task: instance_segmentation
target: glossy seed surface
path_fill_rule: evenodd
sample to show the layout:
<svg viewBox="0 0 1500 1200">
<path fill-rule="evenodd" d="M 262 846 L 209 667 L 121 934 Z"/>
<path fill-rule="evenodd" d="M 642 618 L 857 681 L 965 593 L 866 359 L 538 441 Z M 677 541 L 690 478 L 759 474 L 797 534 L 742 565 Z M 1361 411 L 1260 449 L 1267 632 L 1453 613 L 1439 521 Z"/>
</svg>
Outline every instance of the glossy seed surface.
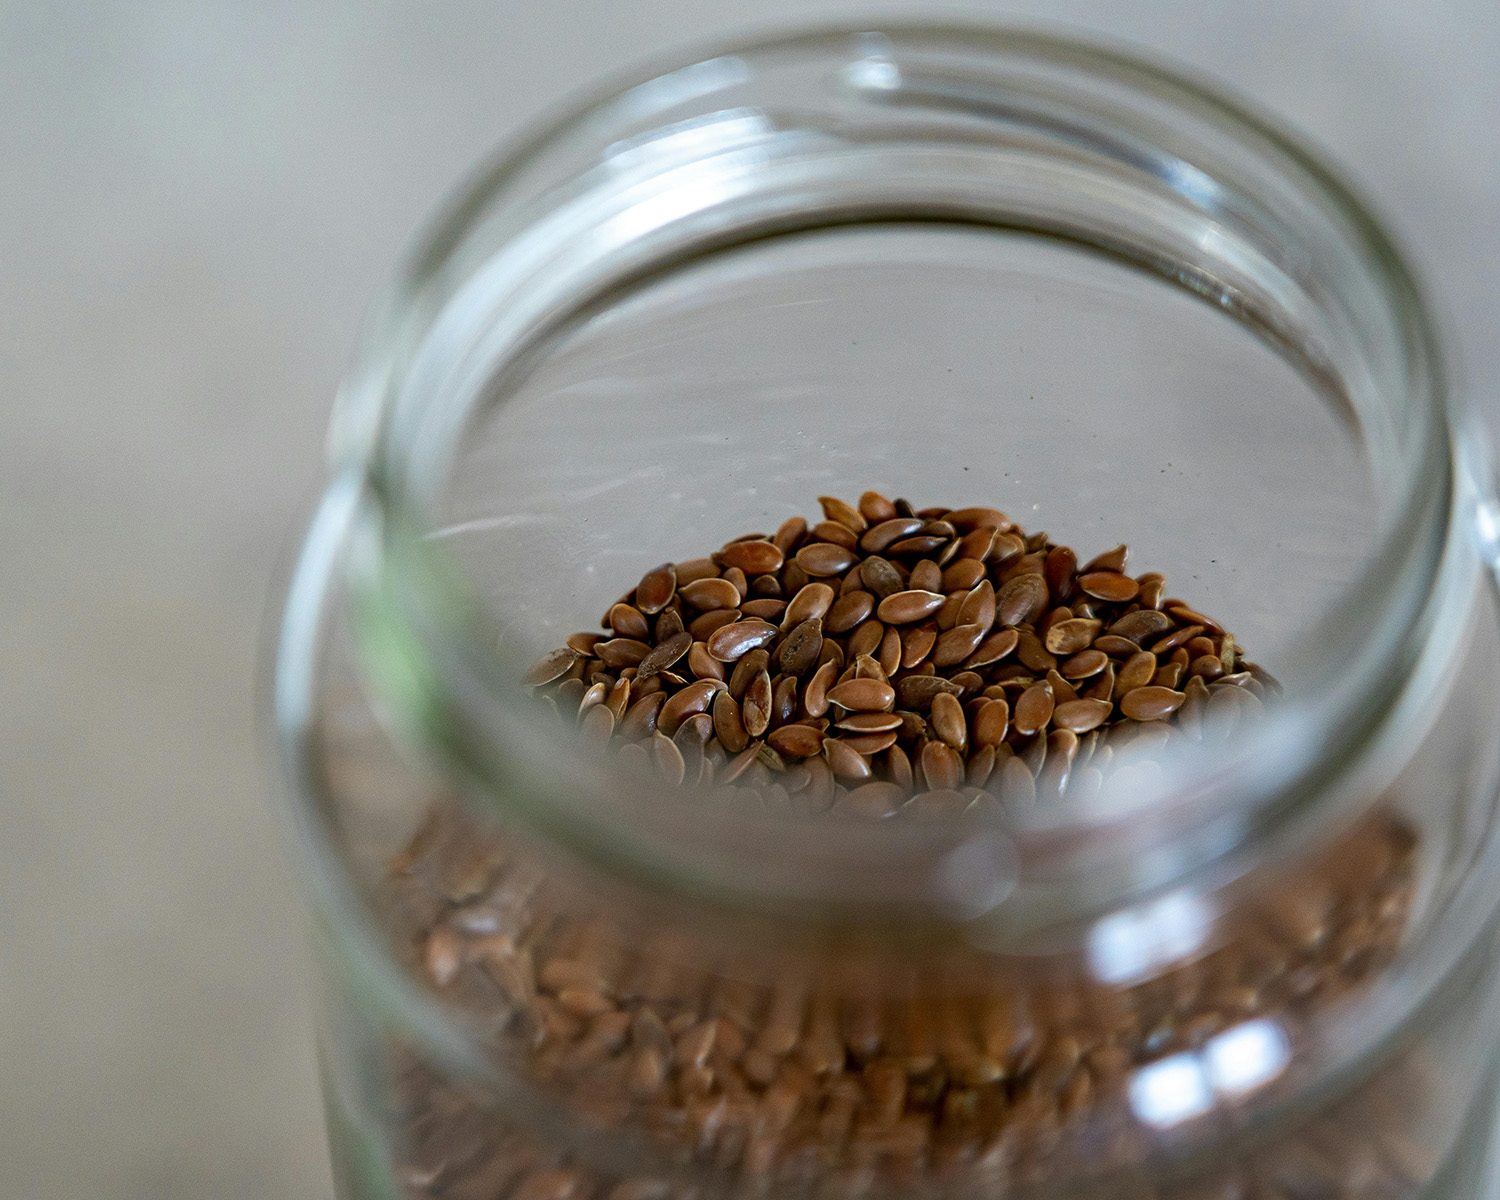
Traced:
<svg viewBox="0 0 1500 1200">
<path fill-rule="evenodd" d="M 1091 789 L 1108 779 L 1114 759 L 1164 752 L 1178 723 L 1193 738 L 1226 737 L 1275 698 L 1280 685 L 1245 656 L 1221 623 L 1168 593 L 1161 573 L 1127 574 L 1128 549 L 1121 544 L 1089 558 L 1022 529 L 992 506 L 925 507 L 870 489 L 853 502 L 831 495 L 817 497 L 821 514 L 785 516 L 772 535 L 748 532 L 710 553 L 653 568 L 606 612 L 602 633 L 577 633 L 522 677 L 539 702 L 597 749 L 648 744 L 647 758 L 670 777 L 677 773 L 671 751 L 649 748 L 652 736 L 664 736 L 682 754 L 684 786 L 737 787 L 760 802 L 825 813 L 849 787 L 878 783 L 946 797 L 971 788 L 966 804 L 1046 803 L 1075 787 Z M 890 805 L 872 798 L 839 810 L 883 812 Z M 952 806 L 944 799 L 919 806 L 925 820 Z"/>
</svg>

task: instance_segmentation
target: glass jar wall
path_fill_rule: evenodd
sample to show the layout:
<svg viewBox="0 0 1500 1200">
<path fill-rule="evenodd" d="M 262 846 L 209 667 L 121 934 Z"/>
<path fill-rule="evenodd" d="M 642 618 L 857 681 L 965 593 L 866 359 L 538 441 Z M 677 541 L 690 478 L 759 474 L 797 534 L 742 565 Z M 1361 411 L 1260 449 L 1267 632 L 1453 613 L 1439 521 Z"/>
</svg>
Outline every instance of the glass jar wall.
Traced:
<svg viewBox="0 0 1500 1200">
<path fill-rule="evenodd" d="M 325 1085 L 342 1191 L 349 1197 L 608 1197 L 784 1193 L 1239 1197 L 1481 1195 L 1492 1113 L 1496 611 L 1474 524 L 1493 510 L 1451 409 L 1430 323 L 1398 257 L 1355 199 L 1305 151 L 1198 87 L 1109 53 L 1027 33 L 899 28 L 821 33 L 735 49 L 605 94 L 520 144 L 469 189 L 421 245 L 377 320 L 339 406 L 330 484 L 291 584 L 276 681 L 299 863 L 310 888 L 325 969 Z M 1016 629 L 1032 636 L 1105 605 L 1044 565 L 1059 544 L 1087 559 L 1127 541 L 1130 573 L 1164 572 L 1168 582 L 1107 612 L 1156 611 L 1163 657 L 1206 636 L 1217 708 L 1106 742 L 1011 728 L 998 746 L 1015 765 L 943 787 L 923 758 L 902 802 L 851 813 L 860 770 L 894 786 L 888 746 L 825 778 L 775 749 L 742 765 L 708 721 L 703 742 L 646 738 L 632 758 L 624 705 L 646 680 L 594 657 L 595 637 L 522 686 L 531 662 L 569 640 L 659 563 L 696 561 L 750 531 L 790 539 L 738 600 L 790 601 L 801 532 L 782 523 L 868 489 L 910 500 L 933 544 L 891 553 L 903 586 L 974 554 L 999 586 L 1034 563 L 1051 594 Z M 994 688 L 1009 710 L 1059 662 L 979 663 L 954 693 L 972 722 Z M 681 589 L 643 625 L 644 646 L 701 615 Z M 919 661 L 861 667 L 843 645 L 838 671 L 878 670 L 897 696 Z M 621 704 L 607 722 L 573 719 L 591 684 Z M 926 744 L 932 696 L 895 707 Z M 792 680 L 786 720 L 807 713 L 806 681 Z"/>
</svg>

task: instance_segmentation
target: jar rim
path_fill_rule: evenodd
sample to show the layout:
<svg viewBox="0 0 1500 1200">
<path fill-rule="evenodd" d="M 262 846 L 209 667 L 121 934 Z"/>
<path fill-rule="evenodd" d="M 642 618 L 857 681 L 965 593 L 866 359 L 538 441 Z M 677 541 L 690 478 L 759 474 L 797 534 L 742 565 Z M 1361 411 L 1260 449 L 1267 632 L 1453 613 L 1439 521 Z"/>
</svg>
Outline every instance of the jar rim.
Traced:
<svg viewBox="0 0 1500 1200">
<path fill-rule="evenodd" d="M 1394 651 L 1414 628 L 1430 630 L 1448 561 L 1453 495 L 1439 338 L 1401 257 L 1363 203 L 1321 160 L 1267 121 L 1209 88 L 1133 56 L 1051 33 L 978 25 L 913 22 L 834 26 L 728 44 L 602 87 L 518 141 L 461 194 L 415 250 L 372 327 L 365 352 L 341 398 L 334 439 L 337 462 L 360 477 L 367 535 L 358 565 L 368 627 L 405 630 L 404 644 L 423 661 L 416 675 L 436 690 L 421 701 L 461 726 L 475 728 L 485 750 L 461 765 L 499 795 L 529 796 L 522 817 L 610 871 L 641 874 L 656 885 L 682 886 L 688 879 L 644 839 L 668 837 L 665 828 L 636 832 L 633 846 L 623 846 L 619 827 L 603 827 L 533 775 L 515 775 L 516 757 L 526 754 L 528 731 L 502 699 L 511 680 L 468 630 L 463 588 L 426 535 L 419 488 L 410 485 L 410 428 L 400 412 L 406 373 L 451 280 L 445 277 L 454 254 L 499 194 L 574 136 L 592 136 L 630 106 L 650 111 L 652 89 L 714 61 L 822 54 L 848 59 L 852 39 L 884 38 L 899 49 L 953 49 L 1039 62 L 1118 86 L 1191 116 L 1297 177 L 1293 183 L 1334 212 L 1388 302 L 1411 378 L 1405 398 L 1416 424 L 1406 479 L 1366 569 L 1318 635 L 1358 649 L 1375 675 L 1332 681 L 1315 702 L 1276 717 L 1226 766 L 1200 770 L 1187 787 L 1176 781 L 1179 796 L 1213 795 L 1223 810 L 1252 829 L 1299 809 L 1376 736 L 1411 659 Z M 1182 860 L 1148 883 L 1154 889 L 1204 862 Z M 1225 829 L 1204 830 L 1207 857 L 1222 856 Z M 757 886 L 742 879 L 733 894 L 754 900 Z M 478 707 L 508 715 L 498 722 L 475 719 Z M 1117 892 L 1095 897 L 1094 907 L 1120 902 Z M 700 838 L 688 857 L 705 852 Z M 713 885 L 699 874 L 694 887 Z"/>
</svg>

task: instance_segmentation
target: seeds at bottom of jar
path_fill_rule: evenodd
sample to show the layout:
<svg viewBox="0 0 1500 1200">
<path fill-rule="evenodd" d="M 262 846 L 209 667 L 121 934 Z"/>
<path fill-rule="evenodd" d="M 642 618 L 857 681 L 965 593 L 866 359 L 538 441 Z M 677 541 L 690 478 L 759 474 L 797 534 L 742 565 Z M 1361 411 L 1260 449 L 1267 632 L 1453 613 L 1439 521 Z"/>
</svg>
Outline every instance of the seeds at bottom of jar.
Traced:
<svg viewBox="0 0 1500 1200">
<path fill-rule="evenodd" d="M 640 1120 L 681 1140 L 681 1153 L 714 1155 L 718 1141 L 701 1142 L 702 1115 L 743 1105 L 744 1123 L 803 1132 L 791 1141 L 766 1142 L 756 1158 L 738 1160 L 742 1172 L 772 1176 L 811 1153 L 832 1172 L 859 1164 L 869 1148 L 853 1132 L 883 1138 L 920 1125 L 929 1144 L 963 1152 L 917 1159 L 909 1166 L 937 1186 L 959 1186 L 977 1149 L 997 1137 L 1034 1148 L 1026 1168 L 1038 1181 L 1077 1162 L 1068 1140 L 1103 1118 L 1134 1071 L 1188 1051 L 1239 1023 L 1270 1015 L 1295 1039 L 1302 1010 L 1334 1000 L 1394 953 L 1411 884 L 1412 837 L 1402 824 L 1384 817 L 1366 824 L 1309 862 L 1225 926 L 1223 947 L 1141 984 L 1103 992 L 1096 982 L 1029 977 L 1022 962 L 997 970 L 984 989 L 952 989 L 935 975 L 910 997 L 891 979 L 872 997 L 835 972 L 822 985 L 785 970 L 756 985 L 715 975 L 715 963 L 635 945 L 630 956 L 660 981 L 607 966 L 624 933 L 603 919 L 547 924 L 545 938 L 569 951 L 522 957 L 517 945 L 538 937 L 523 924 L 502 935 L 476 932 L 442 914 L 425 940 L 428 969 L 449 998 L 459 996 L 474 963 L 525 964 L 523 976 L 508 987 L 542 1040 L 530 1054 L 540 1081 L 563 1088 L 590 1120 L 608 1112 L 611 1125 Z M 1373 1179 L 1368 1154 L 1343 1154 L 1339 1140 L 1373 1138 L 1380 1145 L 1401 1134 L 1389 1115 L 1389 1088 L 1421 1092 L 1421 1082 L 1401 1075 L 1382 1079 L 1382 1099 L 1372 1106 L 1354 1098 L 1343 1113 L 1268 1141 L 1234 1171 L 1279 1179 L 1314 1146 L 1330 1187 L 1348 1178 Z M 853 820 L 917 819 L 964 797 L 953 791 L 926 792 L 902 811 L 903 788 L 892 781 L 873 781 L 851 788 L 828 815 Z M 430 871 L 433 845 L 468 863 L 482 834 L 476 827 L 467 843 L 423 834 L 397 860 L 403 878 Z M 518 1160 L 506 1178 L 530 1190 L 562 1182 L 546 1157 Z M 438 1122 L 481 1138 L 494 1128 L 444 1101 Z M 410 1118 L 432 1132 L 431 1083 L 422 1083 Z M 581 1170 L 576 1186 L 592 1195 L 613 1187 Z M 434 1172 L 438 1196 L 464 1176 Z M 1069 754 L 1065 746 L 1047 758 L 1046 773 Z M 1096 1166 L 1133 1166 L 1122 1144 L 1121 1157 Z M 1425 1180 L 1429 1164 L 1415 1166 L 1414 1181 Z M 503 870 L 492 886 L 511 888 Z"/>
</svg>

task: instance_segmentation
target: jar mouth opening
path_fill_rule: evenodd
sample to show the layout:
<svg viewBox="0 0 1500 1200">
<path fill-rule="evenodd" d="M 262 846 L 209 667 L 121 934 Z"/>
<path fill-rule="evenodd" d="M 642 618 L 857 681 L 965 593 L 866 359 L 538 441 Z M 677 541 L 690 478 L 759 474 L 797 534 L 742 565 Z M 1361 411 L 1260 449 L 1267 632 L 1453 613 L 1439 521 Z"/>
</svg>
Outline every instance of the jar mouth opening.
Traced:
<svg viewBox="0 0 1500 1200">
<path fill-rule="evenodd" d="M 558 329 L 606 306 L 648 277 L 752 240 L 868 222 L 944 221 L 1067 241 L 1121 259 L 1220 306 L 1366 421 L 1385 489 L 1375 548 L 1332 607 L 1295 645 L 1295 683 L 1284 706 L 1220 757 L 1186 756 L 1155 788 L 1115 797 L 1113 810 L 1060 808 L 1007 832 L 988 858 L 1000 864 L 1023 852 L 1049 881 L 1018 921 L 1034 929 L 1086 895 L 1090 912 L 1180 878 L 1321 796 L 1384 729 L 1439 618 L 1433 603 L 1449 547 L 1453 489 L 1440 354 L 1420 299 L 1398 254 L 1360 201 L 1308 152 L 1238 106 L 1142 61 L 1044 34 L 964 27 L 886 26 L 877 32 L 848 27 L 735 47 L 605 93 L 516 146 L 469 189 L 413 256 L 341 401 L 334 452 L 366 484 L 353 567 L 359 637 L 365 639 L 372 687 L 408 730 L 455 763 L 488 801 L 609 871 L 730 903 L 877 913 L 922 906 L 966 835 L 947 830 L 838 829 L 830 842 L 800 829 L 795 856 L 777 823 L 719 813 L 695 827 L 642 798 L 603 808 L 590 800 L 614 787 L 587 764 L 562 764 L 535 749 L 547 743 L 513 684 L 522 666 L 495 652 L 495 630 L 433 533 L 433 507 L 455 447 L 497 362 L 519 374 Z M 829 109 L 798 125 L 743 106 L 713 109 L 715 93 L 787 61 L 820 63 L 839 83 Z M 850 131 L 849 105 L 915 121 L 931 140 L 915 146 L 911 129 L 886 138 Z M 1140 861 L 1108 865 L 1080 853 L 1079 830 L 1101 834 L 1118 860 L 1124 834 Z M 997 908 L 1019 914 L 1014 878 L 989 880 Z M 929 53 L 959 49 L 970 57 L 960 69 L 932 64 Z M 686 97 L 710 111 L 692 121 L 668 120 Z"/>
</svg>

